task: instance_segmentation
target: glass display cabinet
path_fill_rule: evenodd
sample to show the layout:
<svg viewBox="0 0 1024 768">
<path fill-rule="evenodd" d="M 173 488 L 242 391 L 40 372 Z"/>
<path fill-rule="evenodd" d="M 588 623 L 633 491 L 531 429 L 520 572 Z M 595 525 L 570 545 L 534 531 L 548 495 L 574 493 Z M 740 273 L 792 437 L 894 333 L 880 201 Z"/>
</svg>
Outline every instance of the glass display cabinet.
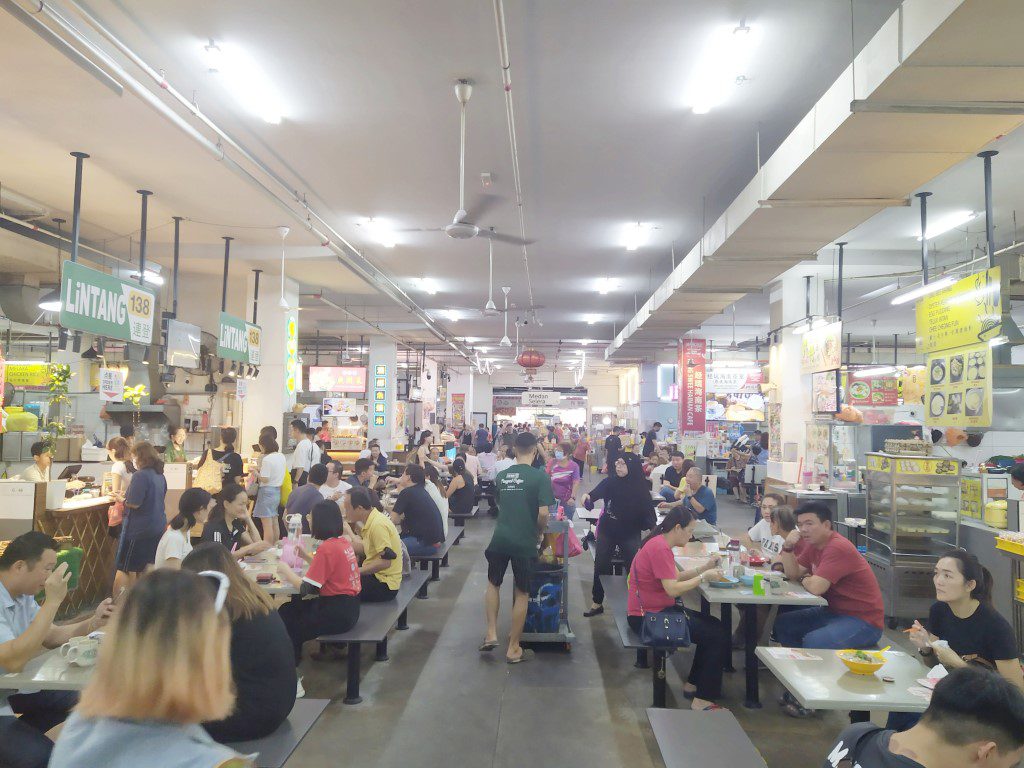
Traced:
<svg viewBox="0 0 1024 768">
<path fill-rule="evenodd" d="M 934 564 L 942 555 L 957 546 L 960 503 L 959 462 L 932 456 L 895 456 L 882 453 L 867 453 L 864 477 L 867 502 L 866 558 L 875 572 L 885 598 L 886 614 L 890 628 L 895 627 L 899 618 L 915 618 L 925 614 L 934 600 L 932 577 Z"/>
</svg>

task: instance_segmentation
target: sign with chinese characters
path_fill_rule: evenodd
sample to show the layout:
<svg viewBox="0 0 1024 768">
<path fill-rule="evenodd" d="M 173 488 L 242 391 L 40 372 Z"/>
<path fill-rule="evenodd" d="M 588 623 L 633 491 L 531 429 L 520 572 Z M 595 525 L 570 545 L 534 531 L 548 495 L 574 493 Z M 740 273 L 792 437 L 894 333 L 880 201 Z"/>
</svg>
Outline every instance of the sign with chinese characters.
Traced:
<svg viewBox="0 0 1024 768">
<path fill-rule="evenodd" d="M 261 359 L 260 352 L 261 330 L 259 326 L 253 325 L 240 318 L 221 311 L 219 321 L 217 352 L 218 357 L 258 366 Z"/>
<path fill-rule="evenodd" d="M 101 401 L 118 403 L 123 402 L 124 388 L 124 374 L 122 370 L 118 368 L 102 368 L 99 372 L 99 385 L 98 389 Z"/>
<path fill-rule="evenodd" d="M 101 336 L 144 344 L 152 343 L 156 303 L 155 293 L 148 288 L 133 281 L 127 281 L 70 261 L 62 266 L 60 323 L 63 327 L 85 331 Z"/>
<path fill-rule="evenodd" d="M 922 298 L 916 303 L 916 346 L 918 352 L 928 353 L 985 342 L 999 335 L 1001 323 L 1000 267 L 995 267 L 971 275 L 958 281 L 954 284 Z"/>
<path fill-rule="evenodd" d="M 815 329 L 809 330 L 801 336 L 801 374 L 806 374 L 837 369 L 841 367 L 842 342 L 841 344 L 842 324 L 840 320 Z"/>
<path fill-rule="evenodd" d="M 465 423 L 465 403 L 466 395 L 463 393 L 454 393 L 451 395 L 452 409 L 452 416 L 451 420 L 453 425 L 460 426 Z"/>
<path fill-rule="evenodd" d="M 966 428 L 992 426 L 992 347 L 986 342 L 926 355 L 926 366 L 928 374 L 925 397 L 926 410 L 925 423 L 930 426 L 946 426 Z"/>
<path fill-rule="evenodd" d="M 979 520 L 983 518 L 982 495 L 982 482 L 981 477 L 965 477 L 960 478 L 960 512 L 964 516 Z"/>
<path fill-rule="evenodd" d="M 680 341 L 679 348 L 680 361 L 679 366 L 681 385 L 679 395 L 679 429 L 684 432 L 704 432 L 706 423 L 705 413 L 706 403 L 706 339 L 687 338 Z"/>
<path fill-rule="evenodd" d="M 917 457 L 913 458 L 896 458 L 896 472 L 900 474 L 910 474 L 940 476 L 955 476 L 959 474 L 959 462 L 955 460 L 926 457 Z"/>
<path fill-rule="evenodd" d="M 707 371 L 706 388 L 709 393 L 725 394 L 740 393 L 759 393 L 763 378 L 761 370 L 752 363 L 750 368 L 712 368 Z"/>
<path fill-rule="evenodd" d="M 891 459 L 886 456 L 882 456 L 874 454 L 869 454 L 866 458 L 866 468 L 871 471 L 888 472 L 891 468 Z"/>
<path fill-rule="evenodd" d="M 522 393 L 522 404 L 524 407 L 545 408 L 559 408 L 561 396 L 559 392 L 551 390 L 529 390 Z"/>
<path fill-rule="evenodd" d="M 235 396 L 237 401 L 244 403 L 247 397 L 249 381 L 245 379 L 238 379 L 236 382 L 236 389 Z"/>
<path fill-rule="evenodd" d="M 897 406 L 899 401 L 899 379 L 895 376 L 883 376 L 861 377 L 854 372 L 843 376 L 846 380 L 847 403 L 856 407 L 867 406 Z"/>
<path fill-rule="evenodd" d="M 387 424 L 386 400 L 387 384 L 387 366 L 383 364 L 374 365 L 372 396 L 370 400 L 370 423 L 373 427 L 384 428 Z"/>
<path fill-rule="evenodd" d="M 30 389 L 48 389 L 50 379 L 49 368 L 46 363 L 38 363 L 7 361 L 6 365 L 5 380 L 16 387 Z"/>
<path fill-rule="evenodd" d="M 364 393 L 366 389 L 366 367 L 332 367 L 310 366 L 309 371 L 309 389 L 313 392 L 341 392 Z"/>
</svg>

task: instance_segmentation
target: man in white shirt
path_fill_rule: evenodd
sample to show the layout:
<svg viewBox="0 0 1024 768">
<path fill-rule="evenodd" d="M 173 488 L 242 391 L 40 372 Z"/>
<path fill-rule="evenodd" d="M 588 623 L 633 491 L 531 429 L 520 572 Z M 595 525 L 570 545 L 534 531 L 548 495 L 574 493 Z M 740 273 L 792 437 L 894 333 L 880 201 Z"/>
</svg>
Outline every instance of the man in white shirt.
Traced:
<svg viewBox="0 0 1024 768">
<path fill-rule="evenodd" d="M 327 480 L 324 484 L 320 486 L 320 493 L 325 499 L 340 502 L 345 492 L 353 486 L 342 480 L 342 467 L 340 462 L 332 461 L 327 464 Z"/>
<path fill-rule="evenodd" d="M 515 464 L 515 455 L 512 448 L 507 448 L 505 451 L 505 455 L 495 463 L 495 476 L 501 472 Z"/>
<path fill-rule="evenodd" d="M 489 443 L 485 447 L 484 452 L 479 453 L 477 457 L 479 461 L 479 479 L 482 481 L 493 481 L 496 476 L 496 469 L 497 457 L 493 450 L 493 444 Z"/>
<path fill-rule="evenodd" d="M 480 461 L 477 456 L 477 452 L 475 448 L 471 446 L 466 446 L 465 451 L 460 453 L 464 461 L 467 470 L 473 478 L 475 483 L 479 481 L 480 471 Z"/>
<path fill-rule="evenodd" d="M 49 446 L 44 441 L 39 441 L 32 444 L 31 448 L 31 452 L 33 463 L 23 472 L 19 476 L 21 480 L 31 482 L 49 482 L 52 457 Z"/>
<path fill-rule="evenodd" d="M 0 557 L 0 674 L 20 672 L 27 663 L 47 649 L 59 647 L 71 638 L 84 635 L 103 626 L 112 613 L 112 602 L 109 598 L 101 603 L 92 617 L 72 624 L 58 626 L 53 623 L 59 607 L 66 596 L 70 575 L 67 564 L 57 565 L 57 544 L 52 538 L 38 531 L 31 531 L 13 539 Z M 46 767 L 53 744 L 44 733 L 64 721 L 78 697 L 72 692 L 42 691 L 21 693 L 9 690 L 0 690 L 0 765 Z M 46 601 L 41 607 L 33 597 L 41 591 L 45 591 Z"/>
<path fill-rule="evenodd" d="M 313 426 L 306 430 L 307 438 L 310 442 L 311 445 L 310 452 L 311 457 L 310 462 L 311 467 L 321 463 L 323 453 L 322 450 L 316 441 L 317 430 Z"/>
<path fill-rule="evenodd" d="M 302 485 L 305 481 L 312 464 L 314 446 L 307 434 L 307 425 L 302 419 L 294 419 L 290 425 L 291 437 L 296 443 L 295 449 L 290 458 L 289 468 L 295 485 Z"/>
</svg>

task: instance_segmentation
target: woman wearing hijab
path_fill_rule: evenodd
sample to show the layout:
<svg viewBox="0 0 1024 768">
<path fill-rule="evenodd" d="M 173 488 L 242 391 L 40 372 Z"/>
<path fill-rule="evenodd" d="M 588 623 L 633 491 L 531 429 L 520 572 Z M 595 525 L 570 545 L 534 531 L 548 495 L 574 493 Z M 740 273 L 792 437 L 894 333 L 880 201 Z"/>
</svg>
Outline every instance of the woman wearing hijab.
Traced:
<svg viewBox="0 0 1024 768">
<path fill-rule="evenodd" d="M 612 473 L 602 481 L 582 499 L 585 507 L 592 508 L 592 501 L 604 500 L 604 510 L 598 523 L 594 555 L 594 573 L 591 608 L 583 614 L 588 618 L 603 613 L 604 592 L 599 576 L 612 574 L 612 553 L 618 545 L 627 573 L 640 546 L 641 532 L 654 528 L 656 521 L 655 507 L 650 492 L 650 486 L 644 474 L 640 457 L 631 453 L 625 453 L 618 456 L 614 463 Z"/>
</svg>

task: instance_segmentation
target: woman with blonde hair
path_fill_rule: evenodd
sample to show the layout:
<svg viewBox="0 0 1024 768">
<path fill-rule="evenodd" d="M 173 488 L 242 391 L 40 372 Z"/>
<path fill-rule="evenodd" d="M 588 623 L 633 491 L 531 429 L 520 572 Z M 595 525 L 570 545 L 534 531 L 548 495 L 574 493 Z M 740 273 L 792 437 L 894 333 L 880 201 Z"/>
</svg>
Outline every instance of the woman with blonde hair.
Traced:
<svg viewBox="0 0 1024 768">
<path fill-rule="evenodd" d="M 132 589 L 103 639 L 95 672 L 81 695 L 80 703 L 67 721 L 55 745 L 49 768 L 77 768 L 81 766 L 172 768 L 250 767 L 251 762 L 212 739 L 198 723 L 225 718 L 235 705 L 229 658 L 231 634 L 227 613 L 223 610 L 228 591 L 228 578 L 222 574 L 208 572 L 201 576 L 185 571 L 161 569 L 145 575 Z"/>
<path fill-rule="evenodd" d="M 283 622 L 267 593 L 246 576 L 229 551 L 219 544 L 208 542 L 198 546 L 183 559 L 181 568 L 195 572 L 216 571 L 228 576 L 229 584 L 225 607 L 231 626 L 230 664 L 237 696 L 234 709 L 228 717 L 214 722 L 204 722 L 203 727 L 216 740 L 223 743 L 249 740 L 265 737 L 277 729 L 287 718 L 294 704 L 297 691 L 297 679 L 292 644 Z"/>
</svg>

